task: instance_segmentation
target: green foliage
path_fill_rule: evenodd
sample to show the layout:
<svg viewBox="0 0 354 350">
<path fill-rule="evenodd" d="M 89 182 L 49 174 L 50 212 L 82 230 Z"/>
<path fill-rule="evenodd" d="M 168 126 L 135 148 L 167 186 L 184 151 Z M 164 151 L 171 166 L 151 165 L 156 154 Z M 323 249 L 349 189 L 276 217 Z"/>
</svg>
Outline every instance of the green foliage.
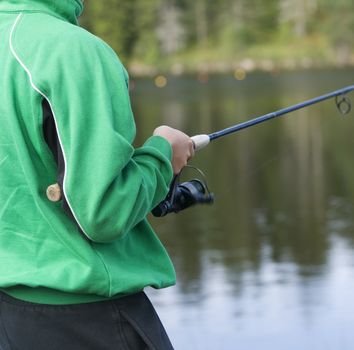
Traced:
<svg viewBox="0 0 354 350">
<path fill-rule="evenodd" d="M 353 34 L 354 28 L 354 19 L 353 8 L 354 6 L 352 0 L 336 0 L 336 2 L 327 0 L 322 0 L 322 5 L 319 11 L 319 15 L 321 19 L 321 24 L 317 23 L 318 30 L 322 30 L 327 36 L 331 44 L 331 46 L 339 61 L 345 63 L 351 54 L 352 48 L 354 44 L 354 38 Z"/>
<path fill-rule="evenodd" d="M 123 59 L 133 58 L 134 54 L 143 55 L 147 54 L 145 58 L 151 55 L 151 51 L 156 50 L 157 45 L 157 41 L 154 30 L 157 22 L 157 11 L 161 1 L 159 0 L 133 0 L 125 1 L 107 0 L 103 2 L 99 1 L 93 1 L 86 5 L 85 3 L 85 13 L 83 22 L 87 28 L 110 44 Z M 145 46 L 150 45 L 147 49 L 149 52 L 145 52 Z"/>
<path fill-rule="evenodd" d="M 113 47 L 126 64 L 133 61 L 142 65 L 165 66 L 181 63 L 186 66 L 202 57 L 215 63 L 218 59 L 230 62 L 247 58 L 277 60 L 288 50 L 288 57 L 282 57 L 286 61 L 301 58 L 332 64 L 347 64 L 353 61 L 354 35 L 354 3 L 350 0 L 192 0 L 107 0 L 85 2 L 85 12 L 81 22 L 84 27 L 101 37 Z M 296 57 L 290 55 L 295 51 Z"/>
</svg>

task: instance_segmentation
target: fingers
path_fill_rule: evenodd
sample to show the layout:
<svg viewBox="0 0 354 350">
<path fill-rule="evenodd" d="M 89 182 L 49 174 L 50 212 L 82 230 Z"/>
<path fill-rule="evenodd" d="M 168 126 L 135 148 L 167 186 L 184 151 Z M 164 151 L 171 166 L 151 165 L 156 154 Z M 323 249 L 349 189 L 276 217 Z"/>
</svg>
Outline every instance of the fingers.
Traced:
<svg viewBox="0 0 354 350">
<path fill-rule="evenodd" d="M 154 134 L 163 137 L 171 144 L 173 153 L 172 161 L 172 165 L 173 171 L 175 175 L 179 173 L 182 169 L 194 155 L 194 146 L 193 142 L 189 136 L 180 131 L 176 129 L 171 128 L 167 126 L 161 126 L 155 129 Z"/>
</svg>

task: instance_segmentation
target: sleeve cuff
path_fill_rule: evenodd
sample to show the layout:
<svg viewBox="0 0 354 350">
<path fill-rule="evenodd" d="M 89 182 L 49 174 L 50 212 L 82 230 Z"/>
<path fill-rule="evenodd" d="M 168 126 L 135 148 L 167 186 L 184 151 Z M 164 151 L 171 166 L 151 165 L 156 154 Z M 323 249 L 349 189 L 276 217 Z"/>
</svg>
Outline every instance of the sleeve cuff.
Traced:
<svg viewBox="0 0 354 350">
<path fill-rule="evenodd" d="M 170 143 L 164 138 L 160 136 L 151 136 L 144 144 L 144 146 L 154 147 L 171 161 L 172 161 L 172 147 Z"/>
</svg>

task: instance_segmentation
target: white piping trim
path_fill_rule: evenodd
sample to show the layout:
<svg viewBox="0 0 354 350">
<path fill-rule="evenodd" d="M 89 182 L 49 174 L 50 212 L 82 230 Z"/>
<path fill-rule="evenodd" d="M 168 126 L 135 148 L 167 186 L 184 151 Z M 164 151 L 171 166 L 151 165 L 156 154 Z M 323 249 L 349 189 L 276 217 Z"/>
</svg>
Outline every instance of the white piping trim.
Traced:
<svg viewBox="0 0 354 350">
<path fill-rule="evenodd" d="M 15 58 L 21 66 L 25 71 L 29 77 L 30 83 L 32 88 L 37 92 L 44 98 L 45 98 L 49 105 L 53 114 L 56 130 L 58 137 L 60 146 L 63 154 L 64 162 L 64 171 L 63 186 L 63 190 L 66 200 L 71 211 L 77 223 L 82 231 L 87 237 L 89 240 L 93 241 L 91 237 L 86 233 L 76 216 L 74 211 L 67 197 L 65 187 L 67 165 L 66 157 L 59 131 L 55 114 L 51 103 L 48 97 L 33 83 L 32 74 L 19 57 L 13 47 L 12 41 L 13 33 L 15 29 L 17 24 L 22 16 L 21 12 L 17 17 L 12 27 L 9 38 L 9 43 L 11 52 Z"/>
</svg>

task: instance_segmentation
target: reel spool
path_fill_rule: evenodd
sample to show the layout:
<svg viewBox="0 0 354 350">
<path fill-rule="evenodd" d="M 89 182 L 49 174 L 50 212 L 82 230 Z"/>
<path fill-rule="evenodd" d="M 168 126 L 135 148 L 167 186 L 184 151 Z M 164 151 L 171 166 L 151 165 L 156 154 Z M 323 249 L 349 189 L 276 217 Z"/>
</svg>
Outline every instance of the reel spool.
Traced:
<svg viewBox="0 0 354 350">
<path fill-rule="evenodd" d="M 206 182 L 205 176 L 202 171 L 197 168 L 189 166 L 186 166 L 182 171 L 186 168 L 190 168 L 194 169 L 199 172 L 202 176 L 203 180 L 198 179 L 194 179 L 186 182 L 180 183 L 180 177 L 182 172 L 175 176 L 173 180 L 171 185 L 170 190 L 165 200 L 152 210 L 152 214 L 156 217 L 163 217 L 172 212 L 177 213 L 191 206 L 198 204 L 212 204 L 214 201 L 214 195 L 210 192 Z"/>
</svg>

